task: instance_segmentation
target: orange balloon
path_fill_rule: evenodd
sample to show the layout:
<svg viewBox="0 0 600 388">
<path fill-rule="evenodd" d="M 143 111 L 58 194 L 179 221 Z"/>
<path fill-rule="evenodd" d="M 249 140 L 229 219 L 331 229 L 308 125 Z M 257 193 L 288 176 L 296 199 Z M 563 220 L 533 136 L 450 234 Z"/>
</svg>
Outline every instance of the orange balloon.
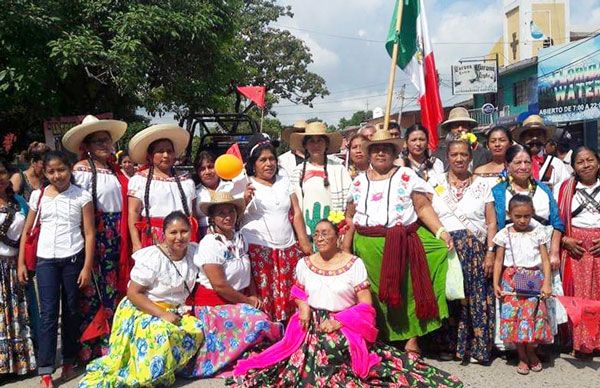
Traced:
<svg viewBox="0 0 600 388">
<path fill-rule="evenodd" d="M 221 179 L 230 180 L 236 177 L 241 173 L 243 168 L 243 164 L 241 160 L 235 156 L 230 154 L 223 154 L 216 159 L 215 164 L 215 172 Z"/>
</svg>

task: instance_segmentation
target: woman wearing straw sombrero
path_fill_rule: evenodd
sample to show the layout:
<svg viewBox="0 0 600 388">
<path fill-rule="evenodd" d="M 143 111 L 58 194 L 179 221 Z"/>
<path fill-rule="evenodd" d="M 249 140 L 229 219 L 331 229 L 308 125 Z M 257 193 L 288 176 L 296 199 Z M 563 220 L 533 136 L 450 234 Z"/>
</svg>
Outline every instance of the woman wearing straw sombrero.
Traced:
<svg viewBox="0 0 600 388">
<path fill-rule="evenodd" d="M 445 292 L 446 273 L 448 268 L 447 251 L 453 249 L 452 239 L 439 220 L 429 199 L 434 190 L 410 168 L 394 166 L 394 162 L 402 148 L 403 139 L 392 137 L 389 131 L 377 130 L 370 141 L 363 143 L 364 151 L 370 156 L 371 168 L 353 180 L 346 218 L 353 222 L 344 238 L 344 251 L 352 251 L 364 260 L 373 296 L 373 304 L 377 311 L 377 320 L 380 337 L 388 341 L 406 341 L 405 350 L 420 354 L 417 338 L 441 327 L 442 320 L 448 317 L 448 309 Z"/>
<path fill-rule="evenodd" d="M 113 146 L 124 134 L 127 127 L 126 122 L 115 120 L 100 120 L 89 114 L 83 119 L 82 123 L 70 129 L 62 138 L 63 146 L 69 151 L 79 156 L 81 160 L 73 167 L 73 177 L 77 185 L 91 193 L 95 212 L 96 239 L 94 271 L 93 277 L 97 287 L 89 287 L 81 294 L 80 307 L 83 313 L 82 332 L 89 326 L 99 309 L 104 309 L 108 322 L 112 322 L 112 315 L 116 308 L 118 295 L 117 288 L 118 268 L 121 244 L 121 224 L 123 205 L 123 198 L 126 194 L 127 181 L 119 167 L 115 165 L 115 159 Z M 79 356 L 84 363 L 96 357 L 104 355 L 108 350 L 108 332 L 98 338 L 83 341 Z"/>
<path fill-rule="evenodd" d="M 302 164 L 297 166 L 290 178 L 301 207 L 308 234 L 312 234 L 317 223 L 322 219 L 328 217 L 331 212 L 343 212 L 346 206 L 346 202 L 352 180 L 344 165 L 327 156 L 339 152 L 343 138 L 339 132 L 328 132 L 324 122 L 313 122 L 308 124 L 305 131 L 292 133 L 290 137 L 290 148 L 294 150 L 302 150 L 306 157 Z"/>
<path fill-rule="evenodd" d="M 171 124 L 160 124 L 148 127 L 134 136 L 129 142 L 129 155 L 133 162 L 145 166 L 129 180 L 128 191 L 128 223 L 131 240 L 131 245 L 133 252 L 143 248 L 163 241 L 162 223 L 165 217 L 172 212 L 177 210 L 181 211 L 189 217 L 192 228 L 192 240 L 196 241 L 198 225 L 196 219 L 191 215 L 195 205 L 196 192 L 194 182 L 188 174 L 179 174 L 174 170 L 175 159 L 183 154 L 189 141 L 189 133 L 181 127 Z M 123 272 L 127 272 L 128 263 L 121 263 Z"/>
</svg>

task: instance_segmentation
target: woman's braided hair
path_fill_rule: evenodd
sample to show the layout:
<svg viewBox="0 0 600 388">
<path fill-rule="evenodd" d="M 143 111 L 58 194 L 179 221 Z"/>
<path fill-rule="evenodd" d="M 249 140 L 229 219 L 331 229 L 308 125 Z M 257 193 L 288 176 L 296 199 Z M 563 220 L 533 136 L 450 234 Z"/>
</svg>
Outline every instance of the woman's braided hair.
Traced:
<svg viewBox="0 0 600 388">
<path fill-rule="evenodd" d="M 145 215 L 148 225 L 152 224 L 149 211 L 149 203 L 150 187 L 154 172 L 154 165 L 150 164 L 148 171 L 146 183 L 145 187 L 144 200 Z M 182 186 L 179 178 L 174 167 L 173 166 L 171 172 L 177 185 L 178 189 L 180 193 L 182 204 L 186 216 L 190 217 L 190 210 L 188 205 L 186 196 Z M 156 144 L 160 141 L 166 140 L 171 141 L 167 139 L 158 139 L 150 144 L 148 147 L 148 154 L 152 153 Z M 151 228 L 147 228 L 147 234 L 150 235 L 151 233 Z"/>
<path fill-rule="evenodd" d="M 419 124 L 415 124 L 410 127 L 406 129 L 405 138 L 407 143 L 408 141 L 409 135 L 416 131 L 420 131 L 424 133 L 427 143 L 429 143 L 429 134 L 427 129 Z M 433 159 L 430 152 L 429 147 L 426 147 L 424 151 L 426 159 L 425 160 L 424 165 L 427 170 L 433 169 Z M 405 166 L 410 167 L 411 163 L 409 159 L 409 152 L 407 147 L 404 151 L 402 157 Z"/>
<path fill-rule="evenodd" d="M 299 184 L 302 191 L 303 188 L 303 182 L 306 170 L 306 166 L 309 158 L 309 154 L 306 145 L 310 136 L 304 136 L 302 143 L 304 149 L 304 153 L 305 157 L 303 163 L 302 173 L 300 177 L 300 181 Z M 330 183 L 328 177 L 327 164 L 328 160 L 327 155 L 327 149 L 329 146 L 329 138 L 326 136 L 322 136 L 325 140 L 326 144 L 326 148 L 324 152 L 324 187 L 329 187 Z"/>
</svg>

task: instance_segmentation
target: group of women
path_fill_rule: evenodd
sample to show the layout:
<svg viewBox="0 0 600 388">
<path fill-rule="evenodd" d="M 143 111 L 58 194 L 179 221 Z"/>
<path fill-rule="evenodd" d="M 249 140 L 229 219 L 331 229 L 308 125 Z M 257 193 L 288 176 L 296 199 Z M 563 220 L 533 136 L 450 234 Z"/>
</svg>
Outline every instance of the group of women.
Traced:
<svg viewBox="0 0 600 388">
<path fill-rule="evenodd" d="M 1 298 L 10 298 L 0 329 L 9 339 L 0 344 L 6 351 L 0 364 L 1 373 L 27 373 L 37 367 L 42 387 L 52 387 L 59 310 L 62 314 L 62 378 L 72 378 L 75 363 L 88 363 L 80 387 L 172 384 L 176 374 L 190 378 L 222 376 L 238 386 L 295 385 L 335 386 L 380 384 L 461 386 L 460 380 L 421 362 L 421 338 L 438 330 L 447 334 L 443 353 L 465 362 L 490 363 L 495 341 L 499 346 L 507 337 L 497 330 L 506 322 L 536 326 L 537 314 L 548 321 L 554 335 L 565 320 L 553 299 L 529 314 L 496 301 L 493 272 L 497 259 L 495 235 L 512 221 L 511 204 L 523 194 L 533 200 L 533 221 L 548 230 L 548 257 L 553 269 L 553 292 L 600 301 L 600 232 L 594 227 L 600 219 L 597 153 L 583 146 L 572 155 L 575 176 L 553 188 L 561 207 L 548 186 L 532 178 L 529 150 L 513 142 L 509 131 L 499 126 L 488 132 L 487 145 L 492 160 L 473 169 L 474 144 L 457 135 L 445 144 L 447 166 L 427 151 L 428 130 L 416 124 L 406 132 L 405 140 L 380 129 L 369 137 L 359 134 L 349 139 L 347 163 L 333 156 L 343 143 L 340 135 L 319 122 L 295 126 L 287 138 L 294 158 L 281 170 L 272 141 L 261 133 L 253 136 L 243 151 L 246 172 L 232 182 L 221 179 L 215 172 L 215 156 L 203 151 L 196 155 L 194 177 L 176 170 L 175 163 L 190 141 L 188 131 L 171 124 L 154 125 L 136 134 L 129 143 L 123 167 L 116 164 L 113 147 L 125 132 L 126 122 L 89 117 L 63 135 L 63 147 L 80 157 L 74 167 L 62 152 L 30 150 L 32 167 L 12 179 L 0 169 L 0 251 L 3 280 Z M 449 251 L 457 252 L 465 298 L 449 302 L 446 297 L 447 282 L 456 272 L 449 269 Z M 587 354 L 600 348 L 600 340 L 579 326 L 572 328 L 573 350 Z M 24 249 L 38 232 L 37 263 L 28 269 Z M 112 328 L 78 341 L 101 315 Z M 455 117 L 449 124 L 468 127 Z M 28 206 L 16 192 L 28 196 Z M 535 342 L 525 335 L 522 342 Z M 33 278 L 39 291 L 37 301 Z"/>
</svg>

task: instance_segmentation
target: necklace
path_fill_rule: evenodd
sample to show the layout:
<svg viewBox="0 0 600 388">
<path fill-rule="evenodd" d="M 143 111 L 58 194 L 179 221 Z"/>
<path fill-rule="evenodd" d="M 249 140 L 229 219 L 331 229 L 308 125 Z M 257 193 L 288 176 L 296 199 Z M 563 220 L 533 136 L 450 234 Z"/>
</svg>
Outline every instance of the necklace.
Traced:
<svg viewBox="0 0 600 388">
<path fill-rule="evenodd" d="M 372 168 L 370 169 L 371 175 L 371 180 L 386 180 L 390 178 L 397 170 L 398 169 L 393 166 L 392 167 L 388 172 L 383 175 L 378 172 L 374 169 Z M 376 177 L 373 175 L 376 174 L 380 176 Z"/>
<path fill-rule="evenodd" d="M 450 173 L 447 173 L 447 180 L 452 191 L 456 198 L 459 200 L 463 197 L 464 193 L 469 186 L 471 185 L 472 181 L 472 175 L 468 175 L 470 176 L 465 180 L 459 180 L 457 179 L 453 181 L 450 180 Z M 456 178 L 455 175 L 454 178 Z"/>
<path fill-rule="evenodd" d="M 530 179 L 528 181 L 527 194 L 531 199 L 535 193 L 537 184 L 536 186 L 536 182 Z M 518 193 L 515 189 L 515 186 L 514 181 L 512 177 L 509 177 L 509 184 L 507 188 L 510 193 L 514 196 Z"/>
</svg>

